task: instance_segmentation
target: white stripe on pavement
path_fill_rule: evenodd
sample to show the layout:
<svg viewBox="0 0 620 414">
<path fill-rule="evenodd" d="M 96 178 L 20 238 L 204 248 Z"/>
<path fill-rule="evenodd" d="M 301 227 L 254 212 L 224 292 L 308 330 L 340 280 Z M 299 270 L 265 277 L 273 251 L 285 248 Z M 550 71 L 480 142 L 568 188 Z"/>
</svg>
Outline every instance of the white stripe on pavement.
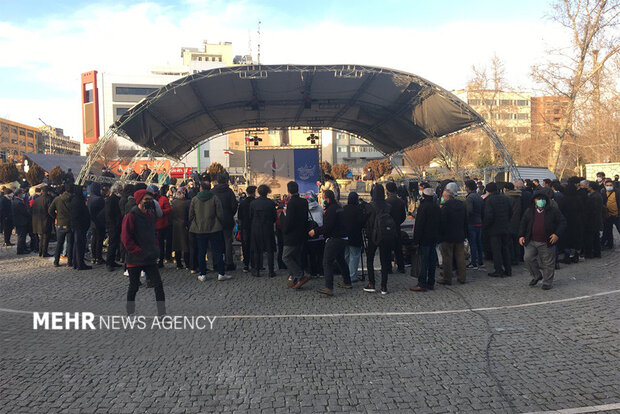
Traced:
<svg viewBox="0 0 620 414">
<path fill-rule="evenodd" d="M 523 414 L 571 414 L 592 413 L 608 411 L 615 410 L 620 410 L 620 403 L 613 403 L 611 404 L 600 405 L 594 406 L 589 406 L 573 408 L 555 410 L 543 411 L 529 412 Z"/>
</svg>

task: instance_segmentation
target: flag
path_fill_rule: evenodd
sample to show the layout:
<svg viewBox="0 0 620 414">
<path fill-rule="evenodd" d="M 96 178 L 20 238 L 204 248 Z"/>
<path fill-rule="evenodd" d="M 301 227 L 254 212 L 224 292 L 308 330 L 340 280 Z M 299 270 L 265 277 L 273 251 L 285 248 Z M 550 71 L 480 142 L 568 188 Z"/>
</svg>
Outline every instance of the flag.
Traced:
<svg viewBox="0 0 620 414">
<path fill-rule="evenodd" d="M 233 152 L 229 150 L 225 150 L 224 153 L 224 154 L 230 156 L 235 154 Z"/>
</svg>

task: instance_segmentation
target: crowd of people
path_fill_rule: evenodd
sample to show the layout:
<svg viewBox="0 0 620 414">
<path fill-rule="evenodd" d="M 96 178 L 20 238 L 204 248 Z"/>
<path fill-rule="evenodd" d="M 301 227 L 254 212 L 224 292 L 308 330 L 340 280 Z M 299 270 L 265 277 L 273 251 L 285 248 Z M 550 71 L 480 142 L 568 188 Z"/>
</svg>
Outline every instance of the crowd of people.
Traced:
<svg viewBox="0 0 620 414">
<path fill-rule="evenodd" d="M 243 271 L 255 277 L 276 277 L 276 265 L 288 275 L 287 286 L 297 291 L 312 277 L 324 276 L 324 285 L 318 292 L 330 296 L 334 294 L 334 276 L 341 275 L 338 288 L 352 289 L 354 283 L 365 279 L 364 261 L 368 278 L 363 291 L 388 293 L 388 277 L 394 270 L 403 274 L 409 265 L 418 283 L 409 289 L 418 292 L 433 290 L 436 284 L 451 285 L 456 271 L 456 281 L 466 283 L 468 271 L 485 269 L 484 259 L 493 261 L 490 277 L 510 277 L 514 266 L 524 263 L 532 277 L 530 285 L 535 287 L 541 280 L 543 290 L 551 289 L 555 271 L 560 264 L 601 257 L 601 250 L 613 248 L 613 226 L 620 231 L 619 211 L 620 195 L 618 183 L 599 173 L 595 182 L 572 176 L 564 183 L 547 179 L 484 184 L 476 180 L 466 180 L 461 189 L 455 181 L 446 180 L 434 186 L 426 182 L 412 183 L 408 190 L 392 181 L 373 184 L 368 203 L 353 191 L 341 204 L 339 188 L 330 182 L 319 187 L 319 193 L 300 194 L 296 181 L 288 182 L 286 197 L 271 198 L 269 185 L 249 186 L 239 198 L 230 187 L 228 172 L 223 171 L 214 176 L 204 173 L 184 181 L 173 179 L 160 186 L 143 183 L 109 185 L 95 182 L 78 186 L 70 179 L 60 186 L 38 186 L 33 195 L 25 189 L 2 188 L 0 218 L 5 245 L 11 245 L 11 234 L 15 228 L 18 256 L 36 251 L 40 257 L 53 257 L 53 266 L 61 266 L 61 257 L 66 257 L 68 266 L 80 271 L 92 269 L 92 265 L 104 265 L 109 272 L 122 271 L 128 276 L 127 313 L 135 313 L 134 300 L 144 277 L 145 285 L 154 289 L 159 315 L 165 314 L 165 295 L 159 269 L 169 263 L 186 270 L 205 283 L 211 270 L 218 281 L 228 281 L 236 268 L 233 240 L 240 241 Z M 412 238 L 403 226 L 408 214 L 414 215 Z M 374 260 L 378 251 L 380 264 L 380 284 L 376 283 Z M 90 251 L 91 265 L 85 261 L 86 251 Z M 54 252 L 49 251 L 50 242 L 56 240 Z M 434 278 L 439 266 L 442 277 Z"/>
</svg>

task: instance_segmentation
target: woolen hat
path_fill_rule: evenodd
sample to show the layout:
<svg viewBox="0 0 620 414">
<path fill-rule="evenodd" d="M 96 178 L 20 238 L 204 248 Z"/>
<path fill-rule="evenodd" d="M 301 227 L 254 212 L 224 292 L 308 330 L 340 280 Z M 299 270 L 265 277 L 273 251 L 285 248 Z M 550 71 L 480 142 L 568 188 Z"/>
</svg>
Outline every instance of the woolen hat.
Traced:
<svg viewBox="0 0 620 414">
<path fill-rule="evenodd" d="M 434 192 L 432 188 L 426 188 L 421 192 L 426 196 L 431 196 L 431 198 L 434 194 Z"/>
<path fill-rule="evenodd" d="M 139 190 L 134 193 L 134 197 L 136 204 L 137 206 L 147 194 L 153 196 L 153 193 L 149 191 L 142 189 L 140 190 Z"/>
</svg>

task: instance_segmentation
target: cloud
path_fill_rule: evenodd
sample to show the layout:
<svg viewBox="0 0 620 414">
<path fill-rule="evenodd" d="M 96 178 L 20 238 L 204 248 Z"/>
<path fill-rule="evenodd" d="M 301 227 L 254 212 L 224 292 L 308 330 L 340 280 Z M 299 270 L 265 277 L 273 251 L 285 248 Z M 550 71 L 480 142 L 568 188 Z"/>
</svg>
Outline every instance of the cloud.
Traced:
<svg viewBox="0 0 620 414">
<path fill-rule="evenodd" d="M 230 3 L 189 1 L 183 9 L 146 2 L 127 7 L 95 5 L 84 7 L 65 17 L 41 20 L 37 26 L 23 27 L 0 21 L 0 56 L 10 56 L 0 62 L 0 67 L 19 68 L 25 76 L 43 84 L 39 96 L 32 99 L 8 100 L 0 94 L 0 116 L 8 112 L 17 120 L 38 124 L 38 117 L 61 127 L 78 139 L 81 135 L 81 116 L 79 98 L 80 73 L 95 69 L 104 72 L 131 74 L 148 73 L 153 65 L 179 62 L 181 46 L 199 46 L 202 41 L 232 41 L 235 54 L 246 54 L 248 49 L 248 32 L 252 35 L 253 50 L 256 56 L 256 26 L 259 16 L 268 16 L 271 11 L 244 1 Z M 387 67 L 415 73 L 449 89 L 465 87 L 471 76 L 471 65 L 487 64 L 495 53 L 504 61 L 509 84 L 531 88 L 529 77 L 530 66 L 544 57 L 545 40 L 557 42 L 562 36 L 556 27 L 542 21 L 513 21 L 503 22 L 471 21 L 451 22 L 429 29 L 419 29 L 408 27 L 364 27 L 363 23 L 353 26 L 330 20 L 318 21 L 309 19 L 307 24 L 297 27 L 271 27 L 265 18 L 261 46 L 262 63 L 356 63 Z M 19 88 L 19 85 L 5 85 L 0 82 L 0 91 Z"/>
</svg>

